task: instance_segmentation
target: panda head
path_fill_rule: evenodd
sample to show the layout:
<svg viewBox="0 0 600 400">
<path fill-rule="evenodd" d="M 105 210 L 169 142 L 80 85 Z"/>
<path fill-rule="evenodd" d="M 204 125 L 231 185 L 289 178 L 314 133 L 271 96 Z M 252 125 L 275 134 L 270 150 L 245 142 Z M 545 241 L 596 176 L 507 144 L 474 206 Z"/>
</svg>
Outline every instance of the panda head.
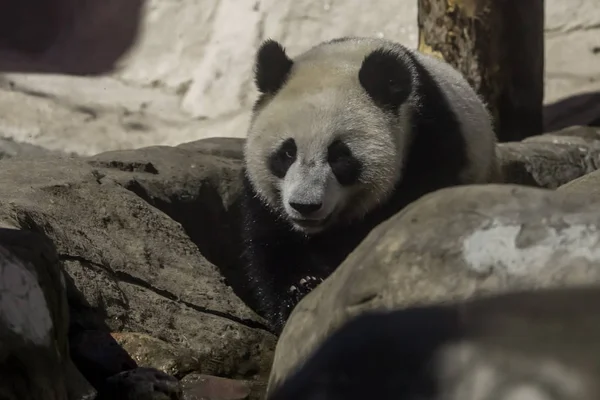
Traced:
<svg viewBox="0 0 600 400">
<path fill-rule="evenodd" d="M 255 106 L 245 148 L 246 173 L 259 197 L 281 216 L 288 220 L 293 228 L 306 234 L 315 234 L 337 224 L 361 218 L 389 196 L 400 178 L 403 150 L 409 135 L 409 119 L 406 105 L 412 89 L 412 73 L 410 64 L 403 61 L 401 54 L 391 49 L 350 41 L 335 41 L 318 46 L 294 60 L 290 59 L 281 45 L 269 39 L 258 49 L 255 66 L 255 83 L 261 95 Z"/>
</svg>

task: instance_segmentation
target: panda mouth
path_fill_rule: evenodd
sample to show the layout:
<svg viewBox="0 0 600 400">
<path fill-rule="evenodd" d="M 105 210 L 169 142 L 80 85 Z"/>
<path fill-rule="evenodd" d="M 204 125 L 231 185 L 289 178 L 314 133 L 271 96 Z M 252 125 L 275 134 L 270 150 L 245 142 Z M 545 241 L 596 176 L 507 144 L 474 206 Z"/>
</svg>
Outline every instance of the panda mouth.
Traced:
<svg viewBox="0 0 600 400">
<path fill-rule="evenodd" d="M 329 221 L 332 214 L 329 214 L 327 217 L 319 219 L 298 219 L 296 218 L 292 219 L 292 222 L 300 227 L 305 228 L 319 228 L 325 226 Z"/>
<path fill-rule="evenodd" d="M 292 221 L 296 224 L 302 227 L 307 227 L 309 228 L 318 227 L 324 224 L 325 220 L 323 219 L 293 219 Z"/>
</svg>

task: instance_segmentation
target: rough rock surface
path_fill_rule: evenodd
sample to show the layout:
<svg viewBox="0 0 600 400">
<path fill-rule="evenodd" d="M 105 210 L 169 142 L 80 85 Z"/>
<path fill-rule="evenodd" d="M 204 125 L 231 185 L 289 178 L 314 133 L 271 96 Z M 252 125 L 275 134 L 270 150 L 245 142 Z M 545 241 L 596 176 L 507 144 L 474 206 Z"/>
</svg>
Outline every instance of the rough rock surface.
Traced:
<svg viewBox="0 0 600 400">
<path fill-rule="evenodd" d="M 0 159 L 13 157 L 18 156 L 29 156 L 34 157 L 51 153 L 51 151 L 39 146 L 26 143 L 22 143 L 16 142 L 11 139 L 5 139 L 0 137 Z"/>
<path fill-rule="evenodd" d="M 600 171 L 594 171 L 594 172 L 584 175 L 557 188 L 557 191 L 567 193 L 594 201 L 600 201 Z"/>
<path fill-rule="evenodd" d="M 98 389 L 104 386 L 107 379 L 124 371 L 132 370 L 138 367 L 135 361 L 113 338 L 110 333 L 104 330 L 96 329 L 82 329 L 77 325 L 77 319 L 71 318 L 74 320 L 70 329 L 69 344 L 72 359 L 81 373 L 83 374 L 93 387 Z M 76 316 L 77 304 L 71 301 L 71 315 Z M 73 287 L 68 282 L 68 287 Z"/>
<path fill-rule="evenodd" d="M 321 41 L 345 35 L 381 36 L 395 40 L 414 48 L 417 43 L 417 10 L 415 1 L 379 1 L 377 7 L 360 0 L 338 2 L 330 0 L 305 1 L 206 0 L 190 2 L 167 2 L 159 0 L 89 0 L 83 3 L 70 0 L 51 0 L 49 4 L 59 3 L 72 9 L 74 22 L 48 51 L 35 56 L 2 52 L 0 56 L 0 70 L 9 71 L 0 78 L 0 137 L 8 137 L 49 148 L 89 155 L 104 151 L 162 144 L 172 145 L 212 136 L 244 137 L 251 104 L 256 94 L 251 82 L 252 59 L 260 41 L 269 37 L 283 41 L 291 54 L 296 54 Z M 597 0 L 546 0 L 546 101 L 551 102 L 584 91 L 599 91 L 600 66 L 597 40 L 600 18 Z M 25 35 L 39 34 L 42 41 L 49 38 L 38 28 L 42 25 L 37 15 L 30 13 L 32 26 L 23 30 Z M 103 74 L 98 77 L 61 75 L 61 73 L 82 74 Z M 4 19 L 14 23 L 14 17 L 4 13 Z"/>
<path fill-rule="evenodd" d="M 273 387 L 309 354 L 311 350 L 343 322 L 362 312 L 372 309 L 392 309 L 437 302 L 462 300 L 500 292 L 600 283 L 600 212 L 597 204 L 584 197 L 543 189 L 512 185 L 479 185 L 445 189 L 425 196 L 373 230 L 369 235 L 335 272 L 296 306 L 278 341 L 269 387 Z"/>
<path fill-rule="evenodd" d="M 167 374 L 180 379 L 192 372 L 197 370 L 201 370 L 201 363 L 191 354 L 183 348 L 177 347 L 164 341 L 146 334 L 127 332 L 120 333 L 116 332 L 111 335 L 127 354 L 131 356 L 137 366 L 155 368 Z"/>
<path fill-rule="evenodd" d="M 250 377 L 268 374 L 276 337 L 265 329 L 261 319 L 245 306 L 226 283 L 228 263 L 236 258 L 229 219 L 235 216 L 229 209 L 236 201 L 239 182 L 239 160 L 209 153 L 217 151 L 210 146 L 204 151 L 196 144 L 196 149 L 156 147 L 132 151 L 105 153 L 89 159 L 50 157 L 29 160 L 16 158 L 0 161 L 0 224 L 38 232 L 50 238 L 57 247 L 59 258 L 69 275 L 69 303 L 71 310 L 70 335 L 75 338 L 89 331 L 144 333 L 189 352 L 197 361 L 196 367 L 205 373 L 231 377 Z"/>
<path fill-rule="evenodd" d="M 183 397 L 182 389 L 179 381 L 175 378 L 160 371 L 150 368 L 139 368 L 132 370 L 127 370 L 108 378 L 98 393 L 96 400 L 181 400 Z"/>
<path fill-rule="evenodd" d="M 180 396 L 180 388 L 187 399 L 259 399 L 271 367 L 276 338 L 265 328 L 264 321 L 244 304 L 244 282 L 239 273 L 239 202 L 243 138 L 212 138 L 171 147 L 157 146 L 133 150 L 108 152 L 89 157 L 71 157 L 48 154 L 35 157 L 16 157 L 0 160 L 0 227 L 22 229 L 46 236 L 57 248 L 56 258 L 66 272 L 65 283 L 70 315 L 69 348 L 73 363 L 67 363 L 67 374 L 83 374 L 89 383 L 79 385 L 79 391 L 98 389 L 101 396 L 110 396 L 111 390 L 125 390 L 128 396 Z M 595 174 L 584 175 L 598 165 L 598 143 L 594 130 L 575 128 L 517 142 L 497 146 L 506 182 L 550 188 L 562 187 L 557 191 L 507 186 L 457 188 L 427 197 L 377 229 L 340 269 L 300 305 L 289 323 L 297 328 L 293 334 L 288 328 L 281 339 L 273 375 L 280 375 L 336 326 L 356 311 L 382 305 L 393 308 L 404 304 L 466 298 L 513 288 L 541 287 L 596 279 L 595 269 L 587 268 L 597 255 L 594 251 L 582 252 L 582 247 L 593 249 L 598 214 L 589 202 L 580 205 L 583 196 L 568 196 L 568 186 Z M 478 252 L 482 243 L 497 243 L 497 251 L 482 252 Z M 568 275 L 563 272 L 571 257 L 580 257 Z M 492 271 L 485 269 L 496 262 L 503 267 Z M 155 380 L 159 391 L 146 391 Z M 519 232 L 519 224 L 527 222 L 527 228 Z M 468 242 L 472 246 L 466 250 L 459 246 Z M 172 380 L 181 378 L 181 387 Z M 27 244 L 37 251 L 37 243 Z"/>
<path fill-rule="evenodd" d="M 586 143 L 567 137 L 562 141 L 555 141 L 551 134 L 548 138 L 544 138 L 545 135 L 534 137 L 539 140 L 516 142 L 500 143 L 497 148 L 497 154 L 505 183 L 515 183 L 545 188 L 554 189 L 575 179 L 596 170 L 600 167 L 600 140 Z"/>
<path fill-rule="evenodd" d="M 540 142 L 559 144 L 566 144 L 587 146 L 591 146 L 594 148 L 600 146 L 600 127 L 588 126 L 571 126 L 541 135 L 530 137 L 522 141 L 525 143 Z"/>
<path fill-rule="evenodd" d="M 67 336 L 68 328 L 68 312 L 65 282 L 56 252 L 49 241 L 42 236 L 30 232 L 1 228 L 0 233 L 0 377 L 0 398 L 8 400 L 34 400 L 44 398 L 52 398 L 57 400 L 80 399 L 87 395 L 93 395 L 94 391 L 70 361 Z"/>
<path fill-rule="evenodd" d="M 260 382 L 254 381 L 249 381 L 235 380 L 212 376 L 193 373 L 186 376 L 181 382 L 184 394 L 184 400 L 257 400 L 262 399 L 266 385 Z"/>
<path fill-rule="evenodd" d="M 328 338 L 303 367 L 270 396 L 267 400 L 300 400 L 309 398 L 378 399 L 421 398 L 477 400 L 494 399 L 593 400 L 600 395 L 597 379 L 600 369 L 596 356 L 599 350 L 600 316 L 588 306 L 600 302 L 600 287 L 593 288 L 545 289 L 532 292 L 506 294 L 462 302 L 439 304 L 393 311 L 366 313 L 350 321 Z"/>
</svg>

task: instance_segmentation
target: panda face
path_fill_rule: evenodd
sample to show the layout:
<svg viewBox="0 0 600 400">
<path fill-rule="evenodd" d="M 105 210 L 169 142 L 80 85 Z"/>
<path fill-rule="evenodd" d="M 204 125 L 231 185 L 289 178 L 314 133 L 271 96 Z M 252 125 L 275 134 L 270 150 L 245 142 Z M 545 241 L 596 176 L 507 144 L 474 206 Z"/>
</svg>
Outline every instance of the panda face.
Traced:
<svg viewBox="0 0 600 400">
<path fill-rule="evenodd" d="M 294 138 L 287 138 L 277 150 L 269 156 L 268 165 L 271 172 L 279 181 L 277 185 L 281 200 L 281 205 L 289 220 L 296 229 L 309 233 L 315 233 L 325 228 L 346 206 L 347 200 L 352 197 L 354 189 L 358 186 L 362 164 L 352 153 L 349 147 L 340 139 L 335 139 L 326 147 L 315 153 L 309 153 L 298 147 Z"/>
<path fill-rule="evenodd" d="M 387 199 L 400 179 L 404 152 L 410 138 L 410 96 L 412 92 L 414 70 L 400 53 L 384 46 L 379 40 L 336 40 L 316 47 L 292 60 L 288 57 L 282 45 L 272 40 L 265 41 L 257 52 L 255 68 L 255 83 L 261 95 L 255 105 L 246 141 L 245 154 L 246 173 L 257 194 L 268 207 L 288 220 L 295 229 L 311 235 L 332 226 L 361 218 Z"/>
<path fill-rule="evenodd" d="M 293 228 L 306 234 L 315 234 L 341 222 L 348 222 L 365 214 L 386 198 L 398 181 L 400 160 L 396 133 L 392 131 L 390 116 L 377 107 L 359 87 L 342 86 L 314 91 L 292 92 L 293 85 L 284 87 L 277 96 L 255 115 L 246 144 L 246 168 L 248 176 L 259 196 L 290 223 Z"/>
</svg>

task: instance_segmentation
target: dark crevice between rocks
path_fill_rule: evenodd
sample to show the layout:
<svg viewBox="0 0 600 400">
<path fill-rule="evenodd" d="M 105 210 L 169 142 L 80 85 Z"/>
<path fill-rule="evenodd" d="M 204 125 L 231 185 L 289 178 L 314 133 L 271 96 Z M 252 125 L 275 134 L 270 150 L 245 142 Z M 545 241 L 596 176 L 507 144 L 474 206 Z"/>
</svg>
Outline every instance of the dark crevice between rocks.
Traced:
<svg viewBox="0 0 600 400">
<path fill-rule="evenodd" d="M 147 173 L 155 175 L 159 173 L 153 163 L 149 162 L 144 163 L 140 162 L 136 162 L 106 161 L 99 161 L 89 160 L 88 164 L 95 167 L 104 168 L 116 169 L 120 171 L 129 172 L 138 172 Z"/>
<path fill-rule="evenodd" d="M 84 257 L 64 254 L 59 254 L 59 258 L 62 262 L 66 260 L 72 261 L 76 261 L 89 264 L 97 267 L 105 271 L 118 280 L 123 282 L 141 287 L 151 291 L 158 295 L 173 301 L 184 305 L 196 311 L 207 314 L 227 319 L 253 329 L 260 329 L 268 331 L 267 327 L 255 321 L 243 319 L 226 313 L 206 308 L 183 300 L 174 294 L 166 290 L 158 288 L 141 279 L 122 271 L 113 271 L 104 266 L 86 259 Z"/>
<path fill-rule="evenodd" d="M 123 187 L 132 192 L 153 207 L 165 213 L 171 218 L 181 224 L 186 233 L 205 258 L 219 269 L 226 282 L 233 290 L 236 295 L 247 305 L 251 304 L 251 299 L 241 262 L 242 250 L 240 232 L 241 217 L 240 198 L 236 199 L 228 208 L 225 207 L 221 196 L 213 186 L 207 183 L 201 185 L 196 193 L 192 195 L 178 193 L 172 196 L 167 200 L 152 195 L 152 191 L 137 180 L 132 180 Z M 267 329 L 263 325 L 261 329 Z"/>
</svg>

